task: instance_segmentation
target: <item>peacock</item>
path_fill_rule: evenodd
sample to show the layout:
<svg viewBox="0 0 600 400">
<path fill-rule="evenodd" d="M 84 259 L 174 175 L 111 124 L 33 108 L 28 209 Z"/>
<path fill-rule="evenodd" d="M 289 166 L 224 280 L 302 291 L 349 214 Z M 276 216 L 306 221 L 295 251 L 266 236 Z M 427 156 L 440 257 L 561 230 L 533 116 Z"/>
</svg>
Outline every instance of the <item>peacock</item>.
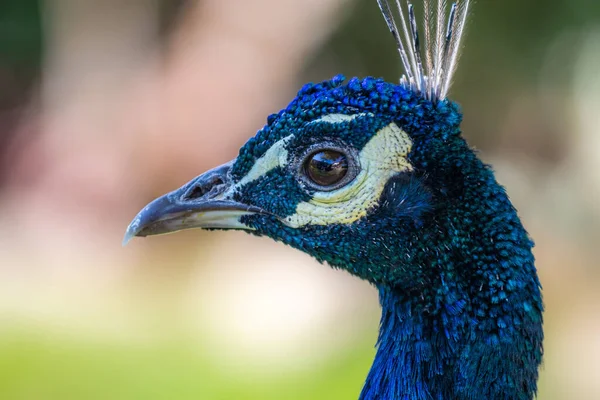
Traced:
<svg viewBox="0 0 600 400">
<path fill-rule="evenodd" d="M 346 79 L 341 74 L 321 83 L 304 85 L 286 108 L 267 117 L 266 125 L 240 149 L 238 157 L 195 178 L 182 187 L 151 202 L 132 220 L 123 243 L 134 237 L 161 234 L 192 228 L 242 230 L 279 241 L 305 252 L 317 260 L 366 280 L 377 288 L 382 312 L 376 354 L 360 395 L 361 400 L 531 399 L 536 395 L 538 372 L 543 353 L 543 302 L 532 251 L 533 244 L 504 188 L 496 181 L 492 168 L 482 162 L 460 134 L 462 115 L 458 105 L 446 98 L 458 60 L 465 25 L 469 12 L 469 0 L 446 4 L 445 0 L 423 0 L 424 25 L 418 26 L 413 5 L 408 1 L 377 0 L 384 19 L 396 42 L 404 72 L 398 84 L 371 77 Z"/>
</svg>

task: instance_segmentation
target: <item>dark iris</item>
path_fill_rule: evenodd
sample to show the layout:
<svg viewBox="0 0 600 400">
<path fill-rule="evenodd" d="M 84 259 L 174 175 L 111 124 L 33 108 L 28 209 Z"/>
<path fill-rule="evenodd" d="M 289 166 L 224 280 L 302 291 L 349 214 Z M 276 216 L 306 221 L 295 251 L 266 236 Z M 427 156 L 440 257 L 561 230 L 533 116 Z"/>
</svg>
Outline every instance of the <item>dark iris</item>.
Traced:
<svg viewBox="0 0 600 400">
<path fill-rule="evenodd" d="M 347 173 L 348 167 L 348 161 L 345 155 L 335 150 L 324 150 L 312 154 L 307 160 L 305 166 L 306 173 L 313 182 L 321 186 L 330 186 L 335 184 L 342 180 Z"/>
</svg>

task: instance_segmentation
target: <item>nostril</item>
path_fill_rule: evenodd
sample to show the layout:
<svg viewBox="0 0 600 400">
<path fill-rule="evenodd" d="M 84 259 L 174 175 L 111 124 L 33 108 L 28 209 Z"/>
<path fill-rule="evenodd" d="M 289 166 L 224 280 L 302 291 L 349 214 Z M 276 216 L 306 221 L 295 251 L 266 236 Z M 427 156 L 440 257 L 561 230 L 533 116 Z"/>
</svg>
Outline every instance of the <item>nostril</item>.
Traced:
<svg viewBox="0 0 600 400">
<path fill-rule="evenodd" d="M 200 186 L 196 186 L 184 196 L 184 199 L 189 200 L 196 199 L 202 197 L 206 193 Z"/>
<path fill-rule="evenodd" d="M 183 200 L 189 200 L 198 199 L 203 197 L 212 192 L 218 192 L 215 189 L 224 184 L 224 182 L 222 178 L 218 176 L 214 176 L 209 179 L 199 182 L 190 190 L 184 195 Z"/>
</svg>

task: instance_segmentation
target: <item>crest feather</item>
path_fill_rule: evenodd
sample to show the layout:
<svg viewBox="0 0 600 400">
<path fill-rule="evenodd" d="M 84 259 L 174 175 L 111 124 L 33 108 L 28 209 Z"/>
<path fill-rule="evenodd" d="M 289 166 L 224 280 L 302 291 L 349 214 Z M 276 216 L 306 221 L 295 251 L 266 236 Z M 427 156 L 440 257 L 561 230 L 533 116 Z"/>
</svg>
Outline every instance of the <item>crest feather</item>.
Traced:
<svg viewBox="0 0 600 400">
<path fill-rule="evenodd" d="M 379 6 L 388 27 L 395 39 L 403 66 L 404 72 L 399 83 L 432 101 L 441 100 L 447 96 L 458 61 L 461 48 L 461 43 L 468 14 L 470 0 L 456 0 L 449 8 L 446 0 L 423 0 L 423 10 L 424 14 L 422 32 L 424 36 L 423 50 L 420 42 L 419 29 L 412 3 L 408 0 L 395 0 L 397 13 L 393 11 L 390 0 L 377 0 Z M 402 33 L 398 30 L 400 25 Z"/>
</svg>

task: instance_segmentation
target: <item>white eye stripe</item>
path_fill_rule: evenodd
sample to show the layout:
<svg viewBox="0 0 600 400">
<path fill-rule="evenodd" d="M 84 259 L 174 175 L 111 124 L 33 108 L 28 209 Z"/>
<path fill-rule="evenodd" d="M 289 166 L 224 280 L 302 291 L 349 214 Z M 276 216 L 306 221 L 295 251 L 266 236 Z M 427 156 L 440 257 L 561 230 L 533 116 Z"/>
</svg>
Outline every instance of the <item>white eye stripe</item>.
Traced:
<svg viewBox="0 0 600 400">
<path fill-rule="evenodd" d="M 338 113 L 332 114 L 325 115 L 315 120 L 309 122 L 309 124 L 327 123 L 336 124 L 351 121 L 358 118 L 365 116 L 369 116 L 373 114 L 367 113 L 359 113 L 350 115 Z"/>
<path fill-rule="evenodd" d="M 288 135 L 288 136 L 274 143 L 254 164 L 248 173 L 235 185 L 230 188 L 226 194 L 230 194 L 240 187 L 258 179 L 277 167 L 285 167 L 288 163 L 288 152 L 286 148 L 287 143 L 291 140 L 294 135 Z M 369 113 L 360 113 L 349 115 L 348 114 L 328 114 L 310 122 L 308 124 L 323 123 L 330 123 L 335 124 L 350 121 L 364 116 L 373 115 Z"/>
<path fill-rule="evenodd" d="M 225 195 L 230 194 L 240 187 L 258 179 L 266 174 L 278 166 L 283 167 L 288 164 L 288 152 L 286 148 L 287 143 L 291 140 L 294 135 L 288 135 L 288 136 L 274 143 L 254 164 L 248 173 L 235 185 L 230 188 Z M 310 122 L 308 124 L 323 123 L 330 123 L 335 124 L 349 121 L 372 114 L 368 113 L 358 113 L 353 115 L 339 114 L 328 114 Z"/>
</svg>

